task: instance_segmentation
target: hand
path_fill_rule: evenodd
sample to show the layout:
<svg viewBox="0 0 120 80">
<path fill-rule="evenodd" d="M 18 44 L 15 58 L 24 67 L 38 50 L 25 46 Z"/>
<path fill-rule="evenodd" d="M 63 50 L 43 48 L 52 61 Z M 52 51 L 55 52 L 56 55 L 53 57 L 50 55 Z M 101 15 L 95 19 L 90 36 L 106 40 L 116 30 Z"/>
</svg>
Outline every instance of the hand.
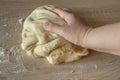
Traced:
<svg viewBox="0 0 120 80">
<path fill-rule="evenodd" d="M 54 24 L 50 22 L 46 22 L 43 27 L 45 30 L 52 32 L 54 32 L 63 37 L 67 40 L 77 45 L 84 46 L 84 40 L 83 42 L 85 35 L 86 37 L 87 33 L 90 29 L 89 27 L 83 24 L 77 19 L 73 13 L 70 13 L 64 10 L 60 9 L 56 8 L 58 9 L 55 9 L 51 10 L 57 14 L 67 22 L 67 25 L 63 27 L 61 27 L 58 25 Z"/>
</svg>

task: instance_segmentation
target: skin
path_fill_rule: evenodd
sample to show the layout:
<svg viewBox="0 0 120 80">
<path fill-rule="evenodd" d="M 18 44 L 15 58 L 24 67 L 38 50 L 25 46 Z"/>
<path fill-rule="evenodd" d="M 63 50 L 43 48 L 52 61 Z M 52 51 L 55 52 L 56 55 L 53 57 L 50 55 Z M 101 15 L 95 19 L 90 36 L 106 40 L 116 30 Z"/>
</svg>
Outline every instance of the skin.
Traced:
<svg viewBox="0 0 120 80">
<path fill-rule="evenodd" d="M 62 9 L 56 8 L 52 10 L 53 12 L 57 14 L 67 22 L 67 25 L 63 27 L 60 26 L 52 23 L 50 22 L 46 22 L 43 26 L 44 29 L 48 31 L 56 33 L 61 36 L 65 38 L 67 40 L 75 44 L 86 48 L 91 49 L 98 51 L 104 52 L 116 55 L 119 55 L 120 57 L 120 23 L 110 24 L 102 26 L 95 28 L 91 28 L 88 26 L 84 24 L 79 20 L 77 19 L 73 13 L 70 13 L 66 11 L 67 9 L 62 10 L 64 9 Z"/>
</svg>

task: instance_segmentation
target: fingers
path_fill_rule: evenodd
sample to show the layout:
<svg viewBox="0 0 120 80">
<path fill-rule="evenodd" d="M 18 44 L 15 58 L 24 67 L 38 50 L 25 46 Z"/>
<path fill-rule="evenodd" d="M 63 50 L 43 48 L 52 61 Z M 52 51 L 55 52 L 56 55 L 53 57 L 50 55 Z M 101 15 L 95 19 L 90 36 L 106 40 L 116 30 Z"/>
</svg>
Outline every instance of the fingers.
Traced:
<svg viewBox="0 0 120 80">
<path fill-rule="evenodd" d="M 54 12 L 58 14 L 61 18 L 65 18 L 69 13 L 61 9 L 56 8 L 52 10 Z M 64 9 L 65 9 L 65 8 L 64 7 Z"/>
<path fill-rule="evenodd" d="M 69 11 L 69 9 L 67 8 L 61 8 L 65 11 Z"/>
<path fill-rule="evenodd" d="M 62 35 L 63 33 L 62 27 L 61 27 L 58 25 L 50 22 L 46 22 L 43 26 L 44 29 L 48 31 L 58 33 L 56 34 Z"/>
<path fill-rule="evenodd" d="M 69 9 L 65 8 L 63 8 L 64 10 L 58 8 L 54 8 L 52 11 L 56 13 L 62 18 L 69 24 L 72 22 L 70 21 L 74 19 L 74 14 L 69 11 Z"/>
</svg>

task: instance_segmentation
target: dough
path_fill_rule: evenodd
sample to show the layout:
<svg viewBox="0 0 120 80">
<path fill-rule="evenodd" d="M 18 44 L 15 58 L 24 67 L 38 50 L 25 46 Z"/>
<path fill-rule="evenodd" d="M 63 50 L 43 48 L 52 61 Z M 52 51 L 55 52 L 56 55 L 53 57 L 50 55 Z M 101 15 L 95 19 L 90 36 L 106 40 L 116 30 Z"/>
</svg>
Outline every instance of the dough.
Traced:
<svg viewBox="0 0 120 80">
<path fill-rule="evenodd" d="M 66 25 L 67 23 L 61 18 L 58 15 L 51 11 L 49 11 L 55 7 L 51 5 L 47 6 L 42 6 L 37 8 L 24 20 L 23 25 L 22 38 L 22 42 L 21 46 L 23 50 L 25 50 L 28 55 L 38 57 L 42 57 L 46 58 L 49 62 L 49 63 L 54 64 L 59 64 L 65 62 L 71 62 L 79 59 L 83 56 L 89 55 L 88 54 L 88 50 L 84 48 L 80 47 L 77 46 L 69 42 L 62 37 L 54 33 L 45 31 L 42 26 L 47 21 L 49 21 L 59 25 L 62 27 Z"/>
</svg>

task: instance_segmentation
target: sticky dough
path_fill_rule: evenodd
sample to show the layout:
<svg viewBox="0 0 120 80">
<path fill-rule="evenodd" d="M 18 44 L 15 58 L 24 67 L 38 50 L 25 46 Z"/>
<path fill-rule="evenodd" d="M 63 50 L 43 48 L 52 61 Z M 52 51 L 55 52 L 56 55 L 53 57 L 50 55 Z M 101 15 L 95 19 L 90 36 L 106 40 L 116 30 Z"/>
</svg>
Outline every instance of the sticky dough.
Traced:
<svg viewBox="0 0 120 80">
<path fill-rule="evenodd" d="M 21 46 L 23 50 L 25 50 L 28 55 L 38 57 L 42 57 L 46 58 L 49 62 L 49 63 L 54 64 L 59 64 L 65 62 L 71 62 L 77 60 L 78 60 L 83 56 L 89 55 L 88 54 L 88 50 L 84 48 L 80 47 L 77 46 L 69 42 L 62 37 L 54 33 L 45 31 L 42 26 L 47 21 L 53 22 L 54 23 L 60 25 L 60 27 L 64 27 L 67 23 L 61 18 L 58 15 L 51 11 L 51 10 L 55 7 L 51 5 L 49 6 L 42 6 L 35 9 L 25 20 L 23 24 L 22 38 L 22 42 Z"/>
</svg>

